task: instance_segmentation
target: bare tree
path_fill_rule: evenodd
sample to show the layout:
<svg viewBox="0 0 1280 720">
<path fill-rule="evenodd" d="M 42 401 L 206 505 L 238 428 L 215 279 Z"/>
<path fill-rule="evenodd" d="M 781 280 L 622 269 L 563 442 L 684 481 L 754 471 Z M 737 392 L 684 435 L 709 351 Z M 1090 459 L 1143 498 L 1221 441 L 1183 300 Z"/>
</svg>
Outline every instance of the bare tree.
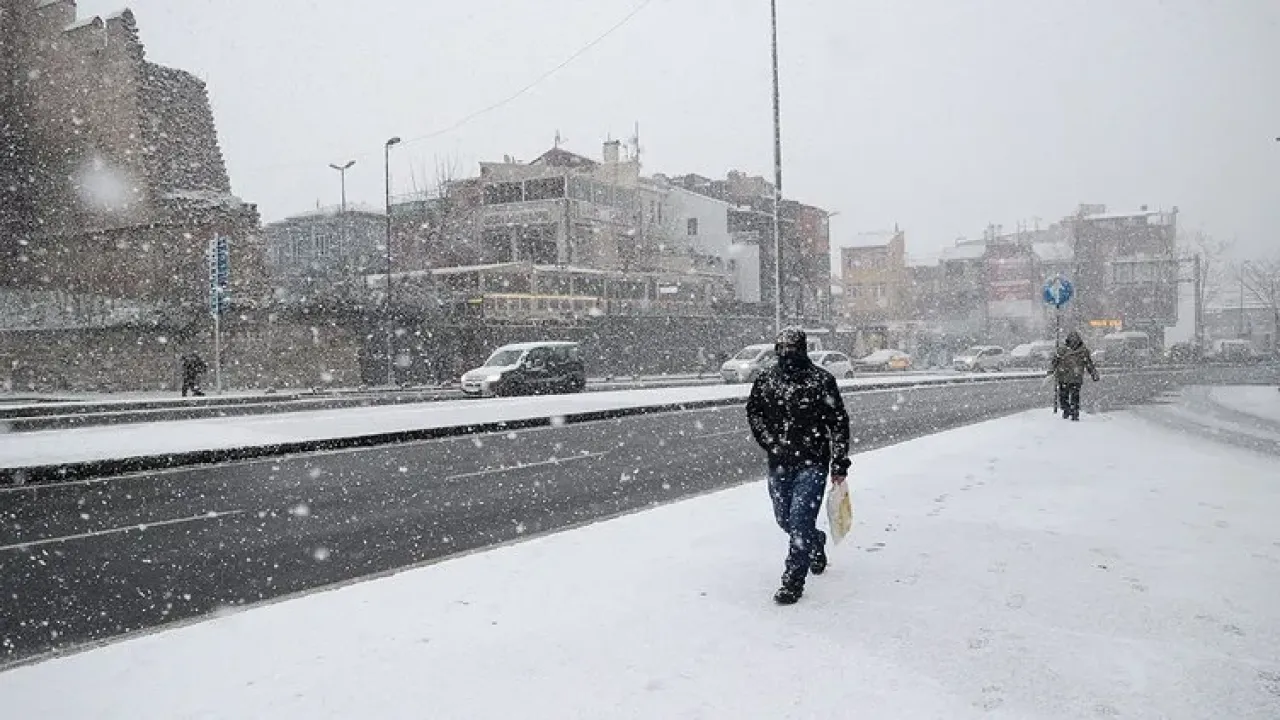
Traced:
<svg viewBox="0 0 1280 720">
<path fill-rule="evenodd" d="M 1272 317 L 1271 350 L 1273 354 L 1279 346 L 1280 337 L 1280 255 L 1273 258 L 1239 263 L 1236 267 L 1236 278 L 1245 294 L 1268 310 Z"/>
<path fill-rule="evenodd" d="M 1198 255 L 1200 259 L 1198 280 L 1202 295 L 1198 300 L 1203 308 L 1204 303 L 1218 300 L 1228 279 L 1226 257 L 1234 246 L 1232 241 L 1220 240 L 1200 230 L 1179 233 L 1179 259 L 1186 261 L 1192 260 Z"/>
</svg>

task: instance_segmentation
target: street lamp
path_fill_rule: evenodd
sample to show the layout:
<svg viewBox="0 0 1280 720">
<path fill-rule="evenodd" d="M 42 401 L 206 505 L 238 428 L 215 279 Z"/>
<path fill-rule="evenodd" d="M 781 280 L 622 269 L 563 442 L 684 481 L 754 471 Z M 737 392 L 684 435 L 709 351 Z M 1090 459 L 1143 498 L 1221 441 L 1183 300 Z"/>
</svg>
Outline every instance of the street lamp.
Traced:
<svg viewBox="0 0 1280 720">
<path fill-rule="evenodd" d="M 351 160 L 342 165 L 330 164 L 329 167 L 340 172 L 341 178 L 341 196 L 340 213 L 345 215 L 346 205 L 345 180 L 345 172 L 355 164 L 355 160 Z"/>
<path fill-rule="evenodd" d="M 392 312 L 392 254 L 391 179 L 389 165 L 389 157 L 391 147 L 400 143 L 402 139 L 398 136 L 388 139 L 384 144 L 385 200 L 386 226 L 385 233 L 386 267 L 386 320 L 387 324 L 386 347 L 388 384 L 394 388 L 395 382 L 394 359 L 394 322 Z"/>
<path fill-rule="evenodd" d="M 780 96 L 778 60 L 777 23 L 777 0 L 770 0 L 771 19 L 772 87 L 774 137 L 774 162 L 775 180 L 772 224 L 773 223 L 775 262 L 775 331 L 781 333 L 783 320 L 782 251 L 780 211 L 782 198 L 782 153 L 780 119 Z"/>
</svg>

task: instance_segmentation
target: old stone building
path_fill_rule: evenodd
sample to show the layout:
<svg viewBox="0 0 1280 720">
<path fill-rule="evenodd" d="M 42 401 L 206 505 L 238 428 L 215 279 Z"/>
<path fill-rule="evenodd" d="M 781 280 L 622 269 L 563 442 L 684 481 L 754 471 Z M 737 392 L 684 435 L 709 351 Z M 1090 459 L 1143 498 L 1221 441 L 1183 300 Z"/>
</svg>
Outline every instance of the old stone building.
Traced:
<svg viewBox="0 0 1280 720">
<path fill-rule="evenodd" d="M 205 84 L 191 73 L 148 62 L 133 13 L 127 10 L 104 16 L 78 18 L 75 0 L 0 0 L 0 309 L 0 382 L 16 389 L 156 389 L 175 386 L 177 353 L 193 349 L 209 357 L 213 352 L 206 249 L 215 234 L 230 238 L 230 309 L 223 319 L 226 377 L 228 386 L 310 385 L 325 377 L 348 382 L 355 355 L 339 330 L 311 322 L 294 322 L 263 307 L 269 295 L 256 208 L 233 196 Z"/>
<path fill-rule="evenodd" d="M 257 209 L 234 198 L 218 143 L 205 83 L 189 73 L 147 62 L 133 13 L 127 10 L 105 17 L 78 18 L 75 0 L 0 0 L 0 156 L 0 287 L 38 289 L 145 303 L 168 318 L 187 316 L 204 304 L 204 251 L 215 232 L 231 237 L 233 298 L 249 305 L 265 291 L 262 253 L 255 235 Z"/>
</svg>

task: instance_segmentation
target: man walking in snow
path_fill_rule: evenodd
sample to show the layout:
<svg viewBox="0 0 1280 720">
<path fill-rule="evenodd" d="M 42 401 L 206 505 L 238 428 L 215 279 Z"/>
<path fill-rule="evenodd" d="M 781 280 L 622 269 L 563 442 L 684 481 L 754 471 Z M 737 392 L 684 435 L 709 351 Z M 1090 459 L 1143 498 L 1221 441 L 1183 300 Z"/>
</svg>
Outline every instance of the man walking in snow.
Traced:
<svg viewBox="0 0 1280 720">
<path fill-rule="evenodd" d="M 1079 421 L 1081 388 L 1086 371 L 1096 383 L 1099 377 L 1090 352 L 1078 332 L 1073 330 L 1068 335 L 1064 344 L 1057 348 L 1051 364 L 1050 374 L 1055 375 L 1059 397 L 1059 403 L 1064 419 Z"/>
<path fill-rule="evenodd" d="M 785 329 L 776 339 L 777 364 L 763 372 L 755 382 L 747 404 L 748 421 L 756 441 L 768 453 L 769 489 L 776 521 L 789 536 L 790 544 L 781 586 L 773 598 L 778 604 L 794 604 L 802 594 L 808 572 L 820 575 L 826 570 L 825 534 L 816 528 L 816 521 L 823 498 L 828 470 L 833 484 L 845 481 L 849 465 L 849 419 L 834 376 L 813 364 L 808 357 L 806 333 L 798 329 Z"/>
</svg>

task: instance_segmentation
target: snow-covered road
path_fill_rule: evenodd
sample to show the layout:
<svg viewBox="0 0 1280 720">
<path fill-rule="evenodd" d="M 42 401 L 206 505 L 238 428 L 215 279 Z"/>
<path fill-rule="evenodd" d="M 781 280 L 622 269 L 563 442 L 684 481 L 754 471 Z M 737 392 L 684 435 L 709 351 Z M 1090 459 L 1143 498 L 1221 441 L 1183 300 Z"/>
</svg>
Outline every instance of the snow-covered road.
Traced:
<svg viewBox="0 0 1280 720">
<path fill-rule="evenodd" d="M 1127 412 L 1090 416 L 1074 425 L 1038 410 L 859 455 L 852 476 L 857 527 L 849 542 L 832 550 L 832 567 L 794 608 L 777 608 L 770 601 L 785 550 L 760 483 L 338 589 L 286 601 L 0 674 L 0 705 L 16 717 L 65 718 L 675 718 L 1266 718 L 1280 717 L 1280 542 L 1275 527 L 1280 505 L 1277 459 L 1163 428 Z"/>
<path fill-rule="evenodd" d="M 562 416 L 573 414 L 706 401 L 745 399 L 751 390 L 749 385 L 713 385 L 708 386 L 596 392 L 574 395 L 448 401 L 376 407 L 307 411 L 258 416 L 244 416 L 0 434 L 0 468 L 25 467 L 261 446 L 437 428 Z M 865 378 L 841 381 L 843 387 L 891 384 L 900 385 L 957 380 L 954 375 L 914 375 Z M 991 377 L 1028 377 L 1028 373 L 1005 373 Z"/>
</svg>

